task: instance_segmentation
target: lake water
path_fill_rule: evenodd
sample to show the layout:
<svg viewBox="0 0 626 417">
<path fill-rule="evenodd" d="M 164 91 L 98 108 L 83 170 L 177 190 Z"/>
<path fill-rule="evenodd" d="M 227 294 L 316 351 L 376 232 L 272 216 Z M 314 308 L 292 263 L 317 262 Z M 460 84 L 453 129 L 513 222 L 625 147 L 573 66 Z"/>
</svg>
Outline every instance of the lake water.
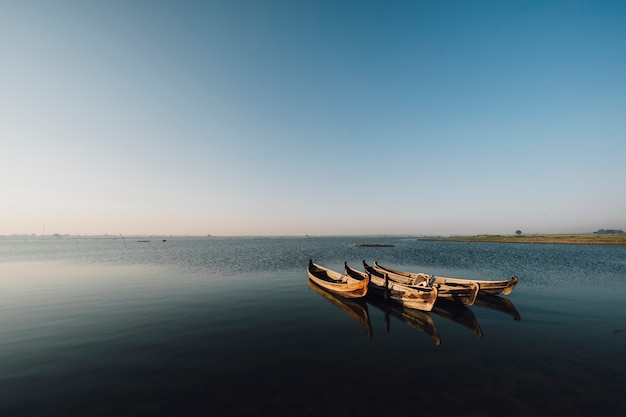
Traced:
<svg viewBox="0 0 626 417">
<path fill-rule="evenodd" d="M 133 238 L 64 238 L 0 239 L 0 416 L 258 416 L 449 416 L 458 413 L 465 416 L 623 416 L 626 409 L 626 247 L 440 242 L 401 238 L 166 238 L 140 242 Z M 516 274 L 521 282 L 499 307 L 442 305 L 432 313 L 410 313 L 372 300 L 362 304 L 343 303 L 308 285 L 306 266 L 309 259 L 341 272 L 344 261 L 361 270 L 363 259 L 396 268 L 445 276 L 481 279 L 506 279 Z M 356 247 L 354 243 L 391 243 L 394 247 Z"/>
</svg>

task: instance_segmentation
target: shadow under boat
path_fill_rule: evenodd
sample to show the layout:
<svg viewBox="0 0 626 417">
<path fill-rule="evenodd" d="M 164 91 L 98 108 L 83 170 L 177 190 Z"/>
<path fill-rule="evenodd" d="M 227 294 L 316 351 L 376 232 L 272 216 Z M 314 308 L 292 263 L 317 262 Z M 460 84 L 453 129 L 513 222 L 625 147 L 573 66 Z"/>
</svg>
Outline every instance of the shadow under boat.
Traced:
<svg viewBox="0 0 626 417">
<path fill-rule="evenodd" d="M 434 341 L 436 345 L 440 345 L 441 341 L 437 329 L 433 320 L 429 313 L 420 310 L 403 307 L 402 305 L 386 301 L 373 295 L 371 297 L 368 293 L 367 302 L 385 313 L 386 331 L 390 332 L 390 315 L 412 327 L 430 336 Z"/>
<path fill-rule="evenodd" d="M 446 319 L 457 323 L 471 330 L 479 338 L 483 338 L 483 333 L 479 323 L 474 314 L 470 309 L 463 304 L 447 299 L 437 299 L 431 312 L 436 314 Z"/>
<path fill-rule="evenodd" d="M 486 294 L 479 294 L 474 305 L 498 311 L 512 316 L 515 321 L 521 320 L 520 314 L 513 304 L 509 299 L 501 297 L 496 295 Z"/>
<path fill-rule="evenodd" d="M 366 334 L 369 338 L 372 338 L 373 334 L 368 311 L 367 303 L 360 299 L 350 299 L 341 297 L 321 287 L 309 279 L 308 284 L 309 288 L 320 295 L 332 304 L 340 309 L 358 323 L 365 328 Z"/>
</svg>

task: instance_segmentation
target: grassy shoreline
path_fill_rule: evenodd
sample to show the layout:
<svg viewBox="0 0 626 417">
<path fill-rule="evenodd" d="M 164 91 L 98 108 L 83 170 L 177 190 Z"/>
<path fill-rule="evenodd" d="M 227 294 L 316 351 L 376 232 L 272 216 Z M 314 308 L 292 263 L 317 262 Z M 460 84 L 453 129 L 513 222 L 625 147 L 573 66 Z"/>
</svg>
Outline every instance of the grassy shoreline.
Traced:
<svg viewBox="0 0 626 417">
<path fill-rule="evenodd" d="M 461 237 L 458 236 L 433 239 L 431 240 L 439 240 L 465 242 L 484 242 L 507 243 L 553 244 L 581 244 L 604 245 L 626 245 L 626 234 L 614 235 L 584 234 L 538 234 L 536 235 L 484 235 Z"/>
</svg>

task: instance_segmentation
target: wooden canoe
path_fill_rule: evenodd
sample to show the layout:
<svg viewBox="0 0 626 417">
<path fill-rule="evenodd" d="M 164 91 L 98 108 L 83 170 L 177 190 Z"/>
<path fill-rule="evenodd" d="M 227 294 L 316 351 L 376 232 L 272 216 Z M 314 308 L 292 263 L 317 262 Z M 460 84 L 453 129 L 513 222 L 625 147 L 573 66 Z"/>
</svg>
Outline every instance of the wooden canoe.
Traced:
<svg viewBox="0 0 626 417">
<path fill-rule="evenodd" d="M 507 280 L 494 281 L 490 280 L 474 280 L 457 278 L 453 278 L 434 276 L 434 284 L 459 285 L 470 285 L 470 283 L 477 283 L 480 287 L 479 292 L 483 294 L 494 294 L 509 295 L 512 291 L 518 281 L 518 277 L 514 276 Z M 384 267 L 380 265 L 375 261 L 373 267 L 382 271 L 404 276 L 412 279 L 417 282 L 420 282 L 430 277 L 429 275 L 422 273 L 414 273 L 396 270 Z"/>
<path fill-rule="evenodd" d="M 310 260 L 307 269 L 309 278 L 318 285 L 327 290 L 347 298 L 360 298 L 365 296 L 368 291 L 369 277 L 367 276 L 359 279 L 345 275 L 316 264 Z"/>
<path fill-rule="evenodd" d="M 438 292 L 436 288 L 411 286 L 404 285 L 373 274 L 367 274 L 352 268 L 345 264 L 345 274 L 354 279 L 368 280 L 371 292 L 386 299 L 400 304 L 405 307 L 425 311 L 431 311 L 436 300 Z"/>
<path fill-rule="evenodd" d="M 342 297 L 321 287 L 311 280 L 308 281 L 309 288 L 318 294 L 345 313 L 364 328 L 368 337 L 372 339 L 372 330 L 367 305 L 363 299 L 350 299 Z"/>
<path fill-rule="evenodd" d="M 386 277 L 391 281 L 397 282 L 412 287 L 433 287 L 437 289 L 438 293 L 438 297 L 443 298 L 452 299 L 471 306 L 474 303 L 480 288 L 478 284 L 473 282 L 459 283 L 433 282 L 430 275 L 422 273 L 407 273 L 380 267 L 375 261 L 373 266 L 369 265 L 363 260 L 364 269 L 373 276 L 376 275 L 383 278 Z"/>
</svg>

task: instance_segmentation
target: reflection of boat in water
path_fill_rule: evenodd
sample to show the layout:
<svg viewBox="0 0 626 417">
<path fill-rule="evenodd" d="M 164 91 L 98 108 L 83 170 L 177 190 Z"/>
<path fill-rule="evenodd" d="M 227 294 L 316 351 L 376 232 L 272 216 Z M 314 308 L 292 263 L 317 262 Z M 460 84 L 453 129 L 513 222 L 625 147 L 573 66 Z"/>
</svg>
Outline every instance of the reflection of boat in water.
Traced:
<svg viewBox="0 0 626 417">
<path fill-rule="evenodd" d="M 390 329 L 389 315 L 393 316 L 410 326 L 429 335 L 434 341 L 436 345 L 440 345 L 441 341 L 437 329 L 431 316 L 426 312 L 401 306 L 397 304 L 386 302 L 379 297 L 371 296 L 367 298 L 367 302 L 385 313 L 385 319 L 387 330 L 388 332 Z"/>
<path fill-rule="evenodd" d="M 479 294 L 475 302 L 475 306 L 483 307 L 501 312 L 512 316 L 514 320 L 518 321 L 521 320 L 520 314 L 517 310 L 514 305 L 510 300 L 496 295 L 486 294 Z"/>
<path fill-rule="evenodd" d="M 473 312 L 463 304 L 455 302 L 451 300 L 443 299 L 438 299 L 433 308 L 432 312 L 444 318 L 455 322 L 470 329 L 477 337 L 482 338 L 483 336 L 482 330 Z"/>
<path fill-rule="evenodd" d="M 367 305 L 363 300 L 344 298 L 321 287 L 314 282 L 310 280 L 308 282 L 309 287 L 315 292 L 343 311 L 355 321 L 365 328 L 367 336 L 371 338 L 372 336 L 372 330 Z"/>
</svg>

